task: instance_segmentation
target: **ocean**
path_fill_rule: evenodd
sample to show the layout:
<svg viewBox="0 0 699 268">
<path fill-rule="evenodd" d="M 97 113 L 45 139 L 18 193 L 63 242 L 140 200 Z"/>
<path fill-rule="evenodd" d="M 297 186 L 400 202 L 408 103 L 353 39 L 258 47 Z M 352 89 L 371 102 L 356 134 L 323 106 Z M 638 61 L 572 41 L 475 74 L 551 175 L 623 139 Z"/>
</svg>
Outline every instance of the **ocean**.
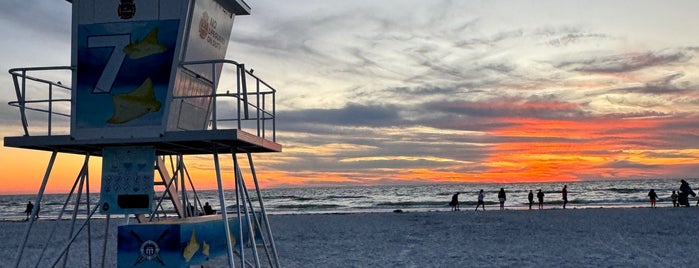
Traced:
<svg viewBox="0 0 699 268">
<path fill-rule="evenodd" d="M 566 208 L 575 209 L 583 208 L 640 207 L 649 207 L 648 192 L 654 188 L 659 197 L 658 207 L 672 207 L 670 196 L 673 190 L 679 190 L 680 179 L 645 179 L 643 180 L 609 180 L 576 182 L 485 184 L 473 183 L 404 185 L 288 188 L 263 189 L 261 192 L 266 211 L 270 214 L 354 213 L 363 212 L 388 212 L 399 210 L 404 212 L 419 211 L 450 211 L 449 203 L 453 194 L 458 191 L 462 211 L 475 208 L 479 189 L 484 189 L 486 209 L 499 210 L 497 193 L 502 186 L 507 194 L 506 209 L 528 209 L 527 195 L 531 189 L 536 193 L 539 188 L 545 193 L 544 209 L 558 209 L 562 208 L 561 190 L 563 185 L 567 185 L 569 202 Z M 35 201 L 37 195 L 0 195 L 0 220 L 13 221 L 25 219 L 24 211 L 28 201 Z M 45 194 L 40 206 L 40 218 L 56 219 L 68 196 L 67 194 Z M 220 210 L 217 190 L 198 190 L 197 193 L 202 204 L 209 202 L 214 209 Z M 231 212 L 235 207 L 235 191 L 226 189 L 227 208 Z M 254 190 L 249 190 L 255 210 L 259 212 L 259 204 Z M 84 201 L 78 212 L 78 218 L 84 218 L 87 214 Z M 90 203 L 93 207 L 99 200 L 99 194 L 92 193 Z M 686 179 L 693 188 L 699 186 L 699 179 Z M 63 219 L 71 218 L 73 211 L 69 209 L 64 212 Z M 168 211 L 172 206 L 166 199 L 162 206 Z M 690 204 L 694 206 L 698 198 L 690 198 Z M 68 208 L 73 208 L 74 196 L 69 203 Z"/>
</svg>

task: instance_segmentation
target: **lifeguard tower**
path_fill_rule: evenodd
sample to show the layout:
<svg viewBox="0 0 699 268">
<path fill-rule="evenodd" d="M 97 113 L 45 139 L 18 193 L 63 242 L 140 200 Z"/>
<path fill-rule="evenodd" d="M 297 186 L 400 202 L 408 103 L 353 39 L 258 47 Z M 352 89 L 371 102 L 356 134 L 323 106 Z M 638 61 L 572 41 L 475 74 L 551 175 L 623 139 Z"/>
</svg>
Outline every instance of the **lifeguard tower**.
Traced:
<svg viewBox="0 0 699 268">
<path fill-rule="evenodd" d="M 124 215 L 127 223 L 117 228 L 117 267 L 185 267 L 207 265 L 217 257 L 229 266 L 279 267 L 279 262 L 253 162 L 252 153 L 281 152 L 282 146 L 276 142 L 275 122 L 275 89 L 256 76 L 242 64 L 225 58 L 234 18 L 250 14 L 250 7 L 242 0 L 164 0 L 154 1 L 120 0 L 116 1 L 68 0 L 72 7 L 72 50 L 70 66 L 21 68 L 11 69 L 17 100 L 9 104 L 18 108 L 24 135 L 4 138 L 4 146 L 52 152 L 35 203 L 39 205 L 58 154 L 75 154 L 84 156 L 84 161 L 56 222 L 60 222 L 65 212 L 72 211 L 70 234 L 64 246 L 55 256 L 45 256 L 46 246 L 36 264 L 23 263 L 23 256 L 37 210 L 33 211 L 16 256 L 15 267 L 54 265 L 65 267 L 67 258 L 86 258 L 89 266 L 105 266 L 106 248 L 110 218 Z M 185 164 L 184 156 L 210 155 L 216 175 L 220 212 L 202 216 L 204 210 Z M 107 219 L 100 261 L 93 260 L 93 246 L 89 223 L 97 214 Z M 102 158 L 101 189 L 98 203 L 90 203 L 88 163 L 96 157 Z M 226 199 L 219 154 L 230 155 L 233 163 L 234 200 Z M 71 245 L 87 229 L 88 252 L 70 251 Z M 254 183 L 254 193 L 249 192 L 238 155 L 247 157 L 246 177 Z M 219 88 L 222 80 L 231 81 L 228 88 Z M 84 218 L 77 216 L 82 208 Z"/>
</svg>

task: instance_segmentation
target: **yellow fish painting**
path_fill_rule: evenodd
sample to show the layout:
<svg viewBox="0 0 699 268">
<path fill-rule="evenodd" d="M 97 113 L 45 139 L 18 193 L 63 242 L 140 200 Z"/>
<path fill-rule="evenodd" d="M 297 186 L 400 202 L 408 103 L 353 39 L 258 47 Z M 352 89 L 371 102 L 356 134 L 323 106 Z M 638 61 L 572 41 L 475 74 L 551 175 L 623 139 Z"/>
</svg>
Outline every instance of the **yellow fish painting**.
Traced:
<svg viewBox="0 0 699 268">
<path fill-rule="evenodd" d="M 206 256 L 207 257 L 211 256 L 210 255 L 210 248 L 208 243 L 205 242 L 207 241 L 203 241 L 202 252 L 202 254 Z"/>
<path fill-rule="evenodd" d="M 166 46 L 158 43 L 157 34 L 158 36 L 158 28 L 155 28 L 150 32 L 140 41 L 136 40 L 136 41 L 125 46 L 123 50 L 125 54 L 129 56 L 129 58 L 133 59 L 137 59 L 164 52 L 168 49 Z"/>
<path fill-rule="evenodd" d="M 114 111 L 112 117 L 107 120 L 107 123 L 116 124 L 120 124 L 125 123 L 149 113 L 160 111 L 161 103 L 156 99 L 151 78 L 147 78 L 139 87 L 130 92 L 121 94 L 116 94 L 112 96 Z"/>
<path fill-rule="evenodd" d="M 199 249 L 200 245 L 196 240 L 195 230 L 193 228 L 190 240 L 184 250 L 183 255 L 183 256 L 188 263 L 194 255 Z"/>
</svg>

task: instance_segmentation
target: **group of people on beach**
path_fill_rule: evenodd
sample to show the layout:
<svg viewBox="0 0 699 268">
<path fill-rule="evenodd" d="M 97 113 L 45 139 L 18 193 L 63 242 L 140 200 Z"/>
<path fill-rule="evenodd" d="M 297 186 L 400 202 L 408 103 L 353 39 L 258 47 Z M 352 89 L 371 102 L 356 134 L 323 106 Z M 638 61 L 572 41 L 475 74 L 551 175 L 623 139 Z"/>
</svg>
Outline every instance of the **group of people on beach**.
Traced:
<svg viewBox="0 0 699 268">
<path fill-rule="evenodd" d="M 460 211 L 460 206 L 458 197 L 462 192 L 457 192 L 452 195 L 452 199 L 450 203 L 449 203 L 452 211 Z M 475 209 L 476 211 L 480 208 L 485 211 L 485 196 L 484 191 L 485 190 L 481 189 L 478 194 L 477 199 L 477 205 Z M 498 191 L 498 199 L 500 206 L 500 210 L 505 210 L 505 203 L 507 199 L 507 195 L 503 187 Z M 568 192 L 567 185 L 564 185 L 561 191 L 562 198 L 563 204 L 562 208 L 565 209 L 568 202 Z M 544 199 L 545 195 L 540 188 L 536 195 L 538 202 L 538 208 L 543 210 Z M 530 190 L 528 196 L 529 206 L 530 211 L 534 203 L 534 195 L 533 190 Z"/>
<path fill-rule="evenodd" d="M 681 183 L 680 187 L 678 191 L 673 190 L 671 196 L 670 195 L 674 207 L 678 207 L 683 206 L 690 207 L 689 200 L 689 196 L 696 197 L 696 194 L 691 187 L 688 182 L 681 178 Z M 659 198 L 657 194 L 654 189 L 651 189 L 648 194 L 650 202 L 652 208 L 655 208 L 657 201 Z M 696 205 L 699 206 L 699 199 Z"/>
<path fill-rule="evenodd" d="M 681 185 L 678 191 L 672 191 L 671 198 L 674 207 L 684 206 L 689 207 L 689 196 L 696 197 L 697 195 L 686 180 L 682 179 L 680 181 Z M 460 211 L 459 194 L 464 193 L 465 192 L 458 192 L 452 195 L 452 199 L 449 204 L 452 211 Z M 485 197 L 484 190 L 482 189 L 478 192 L 477 199 L 477 204 L 475 210 L 481 209 L 485 211 Z M 501 211 L 505 209 L 505 203 L 507 199 L 507 195 L 503 187 L 499 189 L 498 196 L 497 195 Z M 647 195 L 650 201 L 651 207 L 655 209 L 659 196 L 652 188 Z M 568 202 L 568 192 L 567 185 L 564 185 L 560 193 L 563 202 L 562 207 L 565 210 Z M 543 210 L 544 199 L 545 195 L 540 188 L 536 194 L 538 202 L 538 208 Z M 534 199 L 535 195 L 533 190 L 529 190 L 528 196 L 529 208 L 531 210 L 534 204 Z M 698 199 L 696 206 L 699 206 L 699 201 Z"/>
</svg>

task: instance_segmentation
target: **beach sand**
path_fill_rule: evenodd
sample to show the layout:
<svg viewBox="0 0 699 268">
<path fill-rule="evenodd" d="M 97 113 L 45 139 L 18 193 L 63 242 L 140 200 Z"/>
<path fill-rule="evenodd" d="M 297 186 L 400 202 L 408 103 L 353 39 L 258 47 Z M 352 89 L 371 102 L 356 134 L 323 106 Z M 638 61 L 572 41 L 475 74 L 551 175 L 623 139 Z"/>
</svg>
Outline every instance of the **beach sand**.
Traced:
<svg viewBox="0 0 699 268">
<path fill-rule="evenodd" d="M 475 212 L 471 208 L 456 212 L 359 213 L 340 214 L 269 215 L 279 257 L 283 267 L 594 267 L 692 266 L 699 253 L 697 242 L 699 227 L 699 207 L 685 208 L 647 208 L 512 210 L 500 211 L 495 209 Z M 0 222 L 0 255 L 2 267 L 12 267 L 18 247 L 27 224 L 22 222 Z M 33 267 L 53 226 L 55 221 L 40 220 L 35 225 L 20 267 Z M 91 227 L 93 237 L 93 267 L 99 267 L 105 220 L 93 220 Z M 87 267 L 86 242 L 82 241 L 72 247 L 67 267 Z M 48 252 L 56 252 L 64 246 L 70 226 L 69 221 L 62 221 L 57 228 Z M 116 225 L 125 222 L 112 220 L 108 248 L 107 267 L 116 267 Z M 56 259 L 54 253 L 39 266 L 46 267 Z"/>
</svg>

